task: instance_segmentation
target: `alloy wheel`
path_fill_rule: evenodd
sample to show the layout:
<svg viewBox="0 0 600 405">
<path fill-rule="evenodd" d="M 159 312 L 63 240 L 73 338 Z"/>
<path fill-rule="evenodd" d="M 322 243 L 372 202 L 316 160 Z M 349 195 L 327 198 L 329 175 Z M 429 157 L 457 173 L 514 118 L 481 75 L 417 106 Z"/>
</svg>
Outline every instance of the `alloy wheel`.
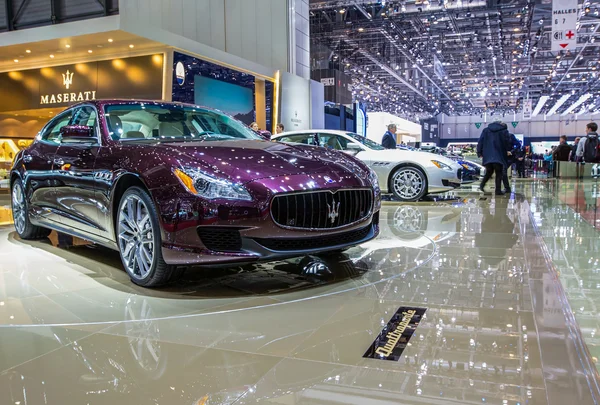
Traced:
<svg viewBox="0 0 600 405">
<path fill-rule="evenodd" d="M 147 278 L 153 266 L 155 258 L 155 247 L 154 232 L 152 222 L 148 208 L 142 199 L 138 195 L 130 194 L 122 201 L 119 212 L 118 223 L 118 242 L 121 255 L 125 266 L 131 277 L 141 280 Z"/>
<path fill-rule="evenodd" d="M 393 226 L 397 229 L 401 231 L 410 233 L 413 232 L 417 232 L 422 229 L 423 221 L 423 216 L 421 212 L 418 208 L 409 206 L 399 206 L 394 213 L 393 222 Z"/>
<path fill-rule="evenodd" d="M 15 228 L 19 234 L 23 234 L 25 232 L 26 224 L 26 214 L 27 216 L 26 208 L 25 197 L 22 186 L 19 182 L 16 182 L 13 187 L 12 196 L 12 208 L 14 224 Z"/>
<path fill-rule="evenodd" d="M 425 186 L 425 180 L 420 172 L 416 169 L 408 167 L 410 168 L 402 168 L 395 173 L 392 181 L 394 190 L 402 199 L 411 200 L 415 199 L 422 193 Z"/>
</svg>

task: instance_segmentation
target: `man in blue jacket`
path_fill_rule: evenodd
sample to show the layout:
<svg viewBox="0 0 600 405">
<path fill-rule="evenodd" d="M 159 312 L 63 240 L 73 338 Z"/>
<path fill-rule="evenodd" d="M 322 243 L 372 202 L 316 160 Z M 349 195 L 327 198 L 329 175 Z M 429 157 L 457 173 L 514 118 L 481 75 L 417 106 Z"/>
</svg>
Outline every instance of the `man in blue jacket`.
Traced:
<svg viewBox="0 0 600 405">
<path fill-rule="evenodd" d="M 396 134 L 397 128 L 395 124 L 390 124 L 389 123 L 387 132 L 384 135 L 382 141 L 382 146 L 387 149 L 396 149 L 397 145 Z"/>
<path fill-rule="evenodd" d="M 505 193 L 501 190 L 504 167 L 508 166 L 507 157 L 508 152 L 512 149 L 509 141 L 510 137 L 506 124 L 499 121 L 492 123 L 484 129 L 480 137 L 477 147 L 477 155 L 482 158 L 482 163 L 486 169 L 486 173 L 479 188 L 483 193 L 486 184 L 495 172 L 495 195 L 502 195 Z"/>
</svg>

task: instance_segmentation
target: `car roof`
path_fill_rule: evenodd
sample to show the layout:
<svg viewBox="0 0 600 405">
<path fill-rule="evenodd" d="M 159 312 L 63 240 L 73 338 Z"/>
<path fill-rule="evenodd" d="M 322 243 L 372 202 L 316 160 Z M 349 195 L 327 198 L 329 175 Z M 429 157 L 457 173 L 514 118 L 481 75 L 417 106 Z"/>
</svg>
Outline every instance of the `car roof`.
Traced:
<svg viewBox="0 0 600 405">
<path fill-rule="evenodd" d="M 322 129 L 308 129 L 306 130 L 300 130 L 284 132 L 280 134 L 275 135 L 271 138 L 276 138 L 285 136 L 296 135 L 308 134 L 315 133 L 325 134 L 340 135 L 347 136 L 348 133 L 354 133 L 351 131 L 332 130 Z"/>
<path fill-rule="evenodd" d="M 171 105 L 183 107 L 195 108 L 204 109 L 210 111 L 222 112 L 209 107 L 208 107 L 185 103 L 168 101 L 157 100 L 135 99 L 95 99 L 97 100 L 92 100 L 80 102 L 67 107 L 68 108 L 74 108 L 82 105 L 86 105 L 93 104 L 97 107 L 101 107 L 107 105 L 131 105 L 138 104 L 142 103 L 150 105 Z"/>
</svg>

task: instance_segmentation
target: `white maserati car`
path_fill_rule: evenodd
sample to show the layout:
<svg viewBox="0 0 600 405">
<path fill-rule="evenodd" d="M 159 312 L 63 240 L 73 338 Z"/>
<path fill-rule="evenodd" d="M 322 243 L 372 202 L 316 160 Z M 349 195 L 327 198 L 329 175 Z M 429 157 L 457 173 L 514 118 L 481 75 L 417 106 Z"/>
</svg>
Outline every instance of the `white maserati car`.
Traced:
<svg viewBox="0 0 600 405">
<path fill-rule="evenodd" d="M 341 151 L 355 156 L 369 165 L 378 175 L 381 190 L 394 194 L 396 198 L 402 201 L 416 201 L 428 194 L 448 191 L 460 186 L 463 170 L 462 166 L 452 160 L 442 156 L 429 153 L 398 149 L 392 150 L 385 149 L 379 144 L 357 134 L 344 131 L 322 130 L 287 132 L 272 137 L 272 141 L 291 143 L 296 143 L 320 146 Z"/>
</svg>

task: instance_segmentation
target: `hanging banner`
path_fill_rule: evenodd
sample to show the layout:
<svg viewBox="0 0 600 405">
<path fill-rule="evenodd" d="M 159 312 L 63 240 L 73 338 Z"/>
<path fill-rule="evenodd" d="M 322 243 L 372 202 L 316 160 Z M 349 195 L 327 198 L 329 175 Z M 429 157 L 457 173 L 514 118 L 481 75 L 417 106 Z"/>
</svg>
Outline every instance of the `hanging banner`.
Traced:
<svg viewBox="0 0 600 405">
<path fill-rule="evenodd" d="M 523 107 L 523 118 L 524 120 L 528 120 L 531 118 L 532 112 L 532 101 L 533 100 L 529 99 L 525 101 Z"/>
<path fill-rule="evenodd" d="M 475 123 L 476 128 L 479 129 L 482 125 L 482 123 L 480 122 L 476 122 L 478 123 Z"/>
<path fill-rule="evenodd" d="M 511 123 L 514 129 L 515 128 L 516 128 L 518 124 L 518 122 L 511 122 Z"/>
<path fill-rule="evenodd" d="M 575 49 L 577 46 L 577 26 L 578 0 L 553 0 L 552 3 L 552 44 L 551 51 L 557 51 Z"/>
<path fill-rule="evenodd" d="M 446 76 L 446 73 L 442 63 L 441 62 L 437 56 L 438 55 L 434 55 L 434 71 L 436 75 L 440 80 L 444 80 Z"/>
</svg>

